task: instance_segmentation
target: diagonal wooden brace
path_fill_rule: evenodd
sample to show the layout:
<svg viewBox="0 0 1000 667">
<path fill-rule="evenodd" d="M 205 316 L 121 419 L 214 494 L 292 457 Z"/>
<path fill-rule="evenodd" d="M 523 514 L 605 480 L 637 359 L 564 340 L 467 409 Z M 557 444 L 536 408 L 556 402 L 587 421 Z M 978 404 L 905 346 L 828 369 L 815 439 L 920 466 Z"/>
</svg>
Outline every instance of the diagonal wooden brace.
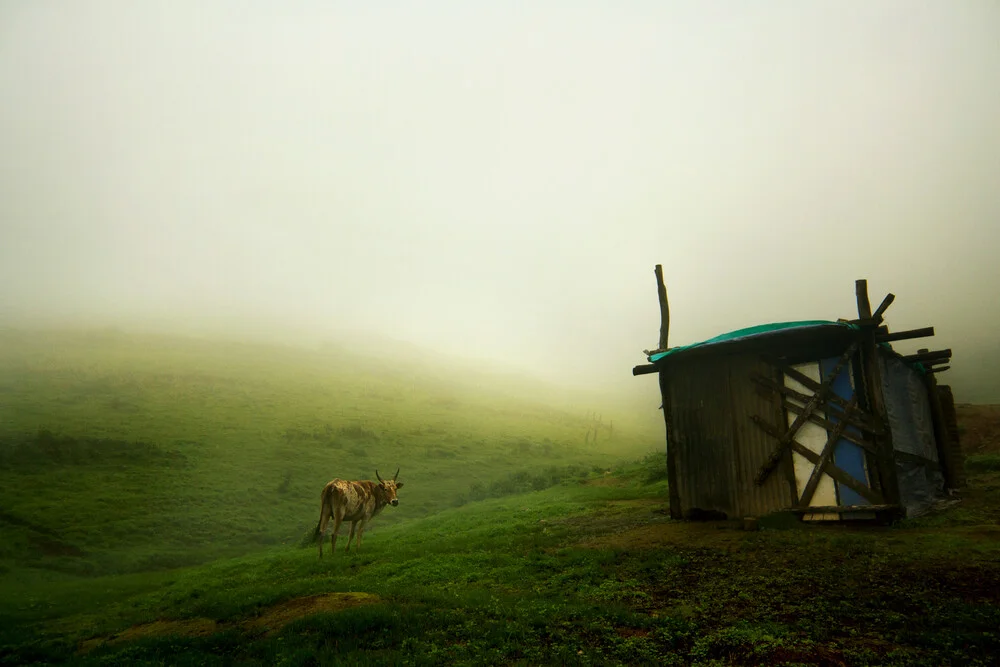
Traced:
<svg viewBox="0 0 1000 667">
<path fill-rule="evenodd" d="M 832 430 L 816 464 L 799 500 L 799 506 L 808 506 L 817 488 L 826 467 L 832 461 L 835 448 L 848 424 L 848 420 L 855 409 L 857 404 L 857 395 L 855 394 L 852 398 L 848 409 Z"/>
<path fill-rule="evenodd" d="M 874 505 L 884 504 L 883 496 L 877 491 L 862 484 L 845 471 L 833 464 L 828 462 L 825 467 L 824 472 L 840 483 L 856 492 Z M 819 455 L 798 442 L 794 440 L 789 444 L 792 451 L 799 454 L 815 465 L 819 461 Z M 767 434 L 776 439 L 780 439 L 783 435 L 779 430 L 757 415 L 753 415 L 751 419 L 756 424 Z"/>
<path fill-rule="evenodd" d="M 831 392 L 833 383 L 844 367 L 851 359 L 858 347 L 858 342 L 854 341 L 841 356 L 832 372 L 820 386 L 819 389 L 806 405 L 802 413 L 798 415 L 779 442 L 775 450 L 761 467 L 755 479 L 756 486 L 762 485 L 772 471 L 776 468 L 784 453 L 785 448 L 792 442 L 801 426 L 805 424 L 809 417 L 826 399 Z"/>
<path fill-rule="evenodd" d="M 849 441 L 855 444 L 876 456 L 880 456 L 880 452 L 875 443 L 862 437 L 858 434 L 846 430 L 841 434 L 841 438 Z M 810 422 L 827 430 L 831 430 L 836 426 L 835 422 L 820 417 L 814 413 L 808 417 Z M 796 414 L 800 414 L 804 411 L 802 407 L 789 401 L 784 401 L 782 405 L 787 410 Z"/>
<path fill-rule="evenodd" d="M 762 386 L 787 398 L 782 401 L 784 407 L 789 408 L 799 414 L 802 410 L 801 406 L 794 405 L 789 399 L 794 399 L 806 404 L 811 396 L 797 391 L 758 373 L 752 373 L 751 379 Z M 862 431 L 873 433 L 877 433 L 881 430 L 873 425 L 875 420 L 863 410 L 857 408 L 849 420 L 850 425 Z M 835 395 L 830 395 L 828 404 L 835 405 L 843 411 L 846 411 L 850 403 Z M 810 418 L 815 424 L 817 420 L 825 421 L 813 414 Z M 834 427 L 831 422 L 829 428 Z"/>
<path fill-rule="evenodd" d="M 765 360 L 777 367 L 781 372 L 802 384 L 806 388 L 816 392 L 821 389 L 822 384 L 803 374 L 799 371 L 784 363 L 772 360 Z M 863 418 L 868 423 L 858 428 L 877 435 L 885 435 L 885 428 L 877 418 L 870 413 L 859 410 L 855 418 L 859 419 Z M 848 401 L 834 394 L 828 397 L 829 402 L 843 409 L 847 407 Z"/>
</svg>

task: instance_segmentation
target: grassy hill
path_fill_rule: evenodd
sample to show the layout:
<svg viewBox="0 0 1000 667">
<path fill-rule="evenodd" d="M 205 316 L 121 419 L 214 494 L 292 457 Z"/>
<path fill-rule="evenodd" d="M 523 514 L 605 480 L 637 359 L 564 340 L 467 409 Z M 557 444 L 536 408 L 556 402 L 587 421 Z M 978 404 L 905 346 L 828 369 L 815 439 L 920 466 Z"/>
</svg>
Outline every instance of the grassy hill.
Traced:
<svg viewBox="0 0 1000 667">
<path fill-rule="evenodd" d="M 424 516 L 482 497 L 548 485 L 662 447 L 662 435 L 648 419 L 610 413 L 595 401 L 573 405 L 573 394 L 524 384 L 524 399 L 511 378 L 498 378 L 494 388 L 491 374 L 440 366 L 408 349 L 406 355 L 364 356 L 329 345 L 315 349 L 102 331 L 76 332 L 5 330 L 0 338 L 0 568 L 13 573 L 25 566 L 89 575 L 146 571 L 202 562 L 298 540 L 318 519 L 320 489 L 331 477 L 364 478 L 399 473 L 407 485 L 399 508 L 386 512 L 369 530 L 374 533 L 398 520 Z M 595 444 L 592 411 L 604 413 Z"/>
<path fill-rule="evenodd" d="M 992 665 L 1000 649 L 1000 474 L 997 408 L 962 405 L 958 411 L 971 484 L 953 507 L 890 527 L 822 526 L 765 518 L 761 532 L 743 532 L 738 522 L 681 523 L 667 518 L 661 427 L 656 420 L 586 395 L 431 363 L 425 359 L 359 354 L 328 346 L 320 350 L 114 333 L 6 332 L 0 338 L 0 663 L 315 665 L 319 664 Z M 371 477 L 376 466 L 386 475 L 401 467 L 401 503 L 373 522 L 360 553 L 338 552 L 319 561 L 314 545 L 299 546 L 318 518 L 318 490 L 332 476 Z M 593 411 L 604 414 L 595 444 Z"/>
<path fill-rule="evenodd" d="M 568 480 L 544 490 L 468 503 L 427 517 L 398 522 L 366 540 L 361 552 L 317 560 L 315 548 L 269 547 L 254 554 L 195 567 L 153 573 L 86 578 L 36 572 L 0 587 L 0 657 L 12 664 L 45 661 L 85 664 L 206 664 L 313 665 L 321 664 L 836 665 L 992 665 L 1000 648 L 1000 531 L 1000 471 L 971 471 L 972 486 L 958 507 L 886 528 L 770 523 L 760 532 L 744 532 L 734 522 L 690 523 L 672 521 L 664 514 L 665 481 L 657 478 L 658 462 L 620 467 L 614 474 Z"/>
</svg>

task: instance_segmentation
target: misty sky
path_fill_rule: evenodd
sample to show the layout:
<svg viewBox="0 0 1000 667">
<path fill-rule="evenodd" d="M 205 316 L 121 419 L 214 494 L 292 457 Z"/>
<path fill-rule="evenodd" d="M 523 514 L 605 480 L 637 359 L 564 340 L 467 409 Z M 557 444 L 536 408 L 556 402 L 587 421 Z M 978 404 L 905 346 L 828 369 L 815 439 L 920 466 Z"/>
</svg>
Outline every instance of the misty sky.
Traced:
<svg viewBox="0 0 1000 667">
<path fill-rule="evenodd" d="M 934 347 L 953 347 L 960 370 L 963 351 L 997 346 L 1000 231 L 1000 2 L 531 2 L 113 2 L 0 0 L 0 314 L 15 321 L 54 316 L 124 324 L 157 321 L 179 325 L 246 320 L 320 332 L 371 331 L 461 354 L 531 367 L 556 378 L 622 381 L 656 342 L 659 322 L 652 266 L 663 263 L 672 308 L 671 344 L 682 344 L 764 321 L 855 316 L 854 279 L 868 277 L 874 306 L 890 290 L 898 296 L 886 318 L 892 330 L 935 325 Z"/>
</svg>

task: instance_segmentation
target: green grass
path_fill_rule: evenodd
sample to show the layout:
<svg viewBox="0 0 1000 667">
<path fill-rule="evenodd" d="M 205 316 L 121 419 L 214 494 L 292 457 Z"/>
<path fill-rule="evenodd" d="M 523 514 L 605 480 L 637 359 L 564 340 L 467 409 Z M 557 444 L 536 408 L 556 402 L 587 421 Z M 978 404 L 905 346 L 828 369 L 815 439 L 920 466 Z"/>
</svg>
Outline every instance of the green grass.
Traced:
<svg viewBox="0 0 1000 667">
<path fill-rule="evenodd" d="M 957 507 L 887 527 L 784 525 L 749 533 L 730 523 L 672 522 L 665 514 L 667 491 L 659 436 L 616 414 L 614 439 L 595 446 L 585 434 L 592 423 L 579 411 L 435 381 L 352 358 L 332 360 L 300 351 L 144 338 L 57 336 L 25 338 L 7 334 L 0 347 L 0 664 L 533 664 L 812 664 L 889 665 L 994 664 L 1000 640 L 1000 472 L 971 461 L 969 490 Z M 402 467 L 401 504 L 372 522 L 360 553 L 324 554 L 298 545 L 318 519 L 318 491 L 331 476 L 366 476 Z M 300 614 L 305 597 L 334 592 L 372 594 L 374 603 Z"/>
<path fill-rule="evenodd" d="M 357 357 L 328 348 L 323 351 L 121 334 L 0 331 L 0 527 L 6 540 L 0 548 L 0 570 L 29 566 L 87 575 L 146 571 L 193 564 L 296 541 L 318 518 L 320 488 L 333 477 L 369 479 L 399 470 L 407 485 L 398 508 L 378 518 L 379 524 L 428 515 L 472 499 L 512 492 L 526 481 L 535 489 L 659 446 L 663 436 L 624 413 L 617 416 L 614 433 L 605 432 L 597 445 L 590 441 L 587 414 L 601 405 L 567 406 L 512 397 L 509 383 L 495 391 L 481 378 L 446 377 L 400 362 Z"/>
<path fill-rule="evenodd" d="M 966 470 L 970 472 L 996 472 L 1000 471 L 1000 455 L 996 454 L 982 454 L 978 455 L 971 455 L 967 457 L 966 464 Z"/>
<path fill-rule="evenodd" d="M 361 552 L 317 559 L 315 548 L 277 547 L 248 556 L 155 575 L 24 582 L 24 591 L 4 590 L 0 619 L 11 631 L 3 638 L 14 661 L 36 658 L 96 665 L 132 661 L 163 664 L 335 664 L 836 664 L 989 664 L 999 647 L 1000 542 L 979 532 L 987 527 L 938 529 L 933 540 L 921 526 L 882 528 L 805 527 L 748 533 L 729 523 L 698 525 L 670 521 L 663 514 L 664 482 L 647 483 L 641 462 L 620 469 L 620 476 L 569 480 L 545 490 L 469 503 L 426 518 L 403 521 L 369 536 Z M 300 618 L 270 637 L 239 624 L 289 600 L 330 591 L 368 592 L 380 597 L 376 604 Z M 139 623 L 202 618 L 223 624 L 209 637 L 156 636 L 75 653 L 82 640 L 113 635 Z M 996 525 L 996 495 L 971 499 Z"/>
</svg>

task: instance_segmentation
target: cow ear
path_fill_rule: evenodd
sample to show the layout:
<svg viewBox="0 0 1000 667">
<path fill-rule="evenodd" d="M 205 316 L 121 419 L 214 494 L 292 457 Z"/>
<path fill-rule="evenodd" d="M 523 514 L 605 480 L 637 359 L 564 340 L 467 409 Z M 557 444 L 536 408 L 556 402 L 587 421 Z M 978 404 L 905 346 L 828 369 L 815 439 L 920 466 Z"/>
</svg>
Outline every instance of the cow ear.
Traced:
<svg viewBox="0 0 1000 667">
<path fill-rule="evenodd" d="M 398 489 L 403 487 L 404 483 L 402 482 L 397 482 L 396 484 L 396 488 Z"/>
</svg>

